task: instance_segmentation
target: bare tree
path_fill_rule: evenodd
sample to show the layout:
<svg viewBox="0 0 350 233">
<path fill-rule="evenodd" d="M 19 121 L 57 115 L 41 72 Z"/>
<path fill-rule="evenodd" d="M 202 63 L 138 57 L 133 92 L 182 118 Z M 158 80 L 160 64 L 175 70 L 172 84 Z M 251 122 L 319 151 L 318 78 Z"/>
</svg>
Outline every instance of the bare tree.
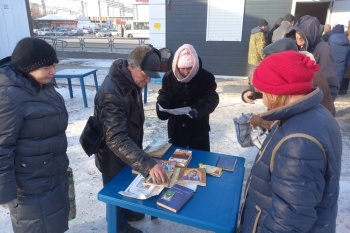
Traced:
<svg viewBox="0 0 350 233">
<path fill-rule="evenodd" d="M 38 5 L 31 5 L 30 9 L 31 13 L 32 20 L 33 19 L 39 18 L 43 16 L 41 13 L 40 9 Z"/>
</svg>

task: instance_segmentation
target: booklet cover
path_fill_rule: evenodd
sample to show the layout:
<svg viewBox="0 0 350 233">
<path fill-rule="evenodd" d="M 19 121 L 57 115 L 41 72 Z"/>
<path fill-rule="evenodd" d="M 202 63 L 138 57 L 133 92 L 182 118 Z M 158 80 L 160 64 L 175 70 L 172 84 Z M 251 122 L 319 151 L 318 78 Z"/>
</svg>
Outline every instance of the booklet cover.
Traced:
<svg viewBox="0 0 350 233">
<path fill-rule="evenodd" d="M 189 199 L 194 193 L 194 191 L 181 185 L 175 184 L 172 188 L 168 189 L 161 197 L 161 198 L 157 200 L 157 205 L 158 205 L 167 209 L 173 212 L 177 213 Z"/>
<path fill-rule="evenodd" d="M 176 149 L 169 159 L 169 161 L 175 161 L 177 162 L 176 166 L 179 167 L 187 167 L 192 157 L 192 151 L 190 150 Z"/>
<path fill-rule="evenodd" d="M 156 159 L 157 163 L 161 166 L 163 167 L 167 174 L 168 180 L 168 182 L 162 183 L 160 184 L 154 183 L 152 177 L 149 175 L 145 178 L 144 183 L 146 185 L 154 185 L 166 187 L 170 187 L 171 179 L 173 178 L 173 174 L 175 169 L 176 163 L 175 161 L 170 161 L 166 160 Z"/>
<path fill-rule="evenodd" d="M 225 155 L 221 155 L 219 158 L 219 159 L 216 166 L 222 168 L 224 170 L 230 171 L 234 171 L 237 162 L 237 158 L 233 157 L 234 156 Z"/>
</svg>

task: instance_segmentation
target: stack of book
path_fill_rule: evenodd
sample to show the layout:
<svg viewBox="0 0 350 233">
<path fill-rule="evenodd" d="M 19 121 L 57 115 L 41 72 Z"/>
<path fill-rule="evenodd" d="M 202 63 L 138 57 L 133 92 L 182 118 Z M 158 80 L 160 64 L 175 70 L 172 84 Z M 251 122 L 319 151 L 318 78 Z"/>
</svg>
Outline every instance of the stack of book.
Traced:
<svg viewBox="0 0 350 233">
<path fill-rule="evenodd" d="M 167 173 L 168 178 L 168 182 L 162 183 L 157 183 L 153 181 L 151 175 L 145 178 L 144 184 L 149 185 L 153 185 L 165 187 L 170 188 L 176 184 L 180 184 L 192 188 L 195 192 L 197 185 L 206 186 L 206 170 L 203 168 L 189 168 L 187 167 L 192 157 L 192 151 L 180 149 L 176 149 L 172 155 L 168 160 L 162 160 L 158 159 L 157 161 L 159 165 L 163 167 Z"/>
</svg>

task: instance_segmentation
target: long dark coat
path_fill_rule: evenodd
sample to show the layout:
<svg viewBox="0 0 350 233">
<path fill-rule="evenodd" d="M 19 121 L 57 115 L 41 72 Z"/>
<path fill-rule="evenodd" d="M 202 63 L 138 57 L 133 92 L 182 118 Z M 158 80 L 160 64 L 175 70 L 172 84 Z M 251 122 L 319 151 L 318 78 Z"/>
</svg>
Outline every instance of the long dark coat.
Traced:
<svg viewBox="0 0 350 233">
<path fill-rule="evenodd" d="M 14 200 L 15 208 L 11 210 L 11 216 L 14 232 L 37 233 L 62 233 L 68 229 L 69 200 L 68 195 L 67 170 L 69 162 L 66 152 L 67 148 L 67 140 L 65 132 L 68 124 L 68 114 L 66 110 L 64 100 L 51 83 L 40 89 L 36 89 L 30 80 L 14 70 L 7 59 L 0 61 L 0 188 L 0 204 Z"/>
<path fill-rule="evenodd" d="M 163 108 L 171 109 L 185 107 L 189 106 L 198 111 L 198 118 L 191 119 L 188 115 L 173 115 L 162 112 L 160 112 L 157 106 L 157 114 L 160 120 L 168 120 L 168 135 L 170 142 L 177 146 L 209 151 L 210 150 L 209 137 L 210 126 L 209 123 L 209 114 L 213 112 L 219 103 L 219 97 L 216 91 L 217 85 L 215 81 L 215 77 L 209 72 L 202 68 L 201 60 L 198 73 L 187 83 L 179 82 L 174 75 L 173 71 L 170 71 L 165 74 L 162 81 L 162 87 L 159 91 L 159 95 L 157 101 Z"/>
</svg>

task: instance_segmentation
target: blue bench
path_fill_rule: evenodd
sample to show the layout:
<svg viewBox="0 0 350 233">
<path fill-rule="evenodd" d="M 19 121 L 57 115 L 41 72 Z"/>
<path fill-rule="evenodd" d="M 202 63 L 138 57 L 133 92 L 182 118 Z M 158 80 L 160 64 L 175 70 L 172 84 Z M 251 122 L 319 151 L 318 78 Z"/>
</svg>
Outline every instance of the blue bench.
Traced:
<svg viewBox="0 0 350 233">
<path fill-rule="evenodd" d="M 96 91 L 97 93 L 98 88 L 97 77 L 96 73 L 98 69 L 66 69 L 64 70 L 59 71 L 55 74 L 54 78 L 67 78 L 70 95 L 70 98 L 73 98 L 73 91 L 71 82 L 71 78 L 79 78 L 81 87 L 84 105 L 86 107 L 88 107 L 87 99 L 86 94 L 85 88 L 84 77 L 88 76 L 92 74 L 93 74 Z"/>
</svg>

